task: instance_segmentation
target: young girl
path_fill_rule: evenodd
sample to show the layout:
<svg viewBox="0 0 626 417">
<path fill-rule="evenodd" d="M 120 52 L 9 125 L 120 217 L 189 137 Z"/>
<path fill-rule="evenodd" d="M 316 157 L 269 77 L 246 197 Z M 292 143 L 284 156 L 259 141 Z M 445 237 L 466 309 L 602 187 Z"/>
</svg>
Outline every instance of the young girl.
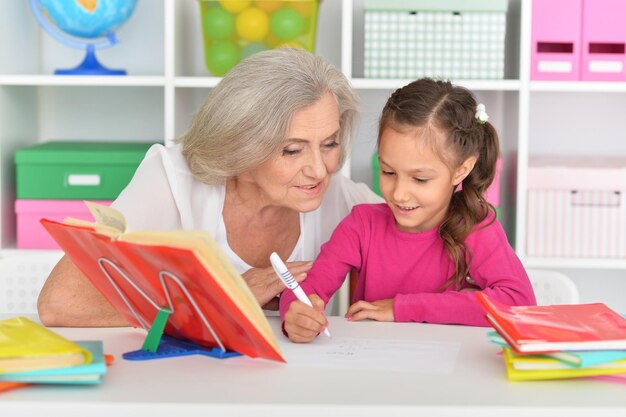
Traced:
<svg viewBox="0 0 626 417">
<path fill-rule="evenodd" d="M 525 270 L 511 247 L 491 205 L 482 197 L 494 178 L 499 149 L 497 133 L 489 121 L 483 104 L 478 104 L 470 91 L 445 81 L 419 79 L 393 92 L 383 109 L 379 127 L 380 188 L 386 203 L 355 206 L 349 216 L 342 221 L 322 249 L 302 286 L 312 300 L 314 309 L 296 300 L 291 291 L 285 291 L 279 301 L 286 334 L 294 342 L 310 342 L 327 324 L 323 311 L 324 304 L 340 286 L 350 269 L 355 269 L 359 275 L 353 303 L 346 314 L 348 320 L 370 319 L 384 321 L 442 323 L 488 326 L 474 291 L 483 291 L 494 299 L 509 305 L 532 305 L 536 303 L 533 291 Z"/>
</svg>

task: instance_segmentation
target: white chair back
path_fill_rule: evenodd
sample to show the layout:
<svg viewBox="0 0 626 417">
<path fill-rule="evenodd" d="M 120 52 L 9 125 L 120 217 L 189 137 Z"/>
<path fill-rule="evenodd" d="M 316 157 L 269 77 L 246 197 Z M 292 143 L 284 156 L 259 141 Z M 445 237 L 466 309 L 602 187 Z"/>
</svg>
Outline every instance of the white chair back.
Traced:
<svg viewBox="0 0 626 417">
<path fill-rule="evenodd" d="M 37 315 L 37 299 L 40 291 L 50 272 L 64 253 L 60 251 L 25 251 L 8 254 L 0 258 L 0 314 L 15 315 Z"/>
<path fill-rule="evenodd" d="M 560 272 L 547 270 L 535 269 L 529 269 L 527 270 L 537 301 L 538 305 L 569 304 L 575 304 L 579 303 L 579 293 L 577 288 L 573 281 L 566 275 Z"/>
</svg>

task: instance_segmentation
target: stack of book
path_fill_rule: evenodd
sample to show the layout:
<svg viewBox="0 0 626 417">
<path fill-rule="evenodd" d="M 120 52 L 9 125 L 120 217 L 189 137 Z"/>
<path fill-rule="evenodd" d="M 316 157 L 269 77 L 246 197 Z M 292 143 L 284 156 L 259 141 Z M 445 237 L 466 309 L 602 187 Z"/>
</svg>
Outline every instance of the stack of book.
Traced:
<svg viewBox="0 0 626 417">
<path fill-rule="evenodd" d="M 512 380 L 539 380 L 571 378 L 604 375 L 621 375 L 626 377 L 626 319 L 602 303 L 566 305 L 534 306 L 508 306 L 492 300 L 483 293 L 477 293 L 479 301 L 486 312 L 486 318 L 496 331 L 488 334 L 492 342 L 501 345 L 508 378 Z"/>
<path fill-rule="evenodd" d="M 12 387 L 17 383 L 91 384 L 100 383 L 106 371 L 106 366 L 102 341 L 71 341 L 37 323 L 23 317 L 17 317 L 0 321 L 0 387 Z"/>
</svg>

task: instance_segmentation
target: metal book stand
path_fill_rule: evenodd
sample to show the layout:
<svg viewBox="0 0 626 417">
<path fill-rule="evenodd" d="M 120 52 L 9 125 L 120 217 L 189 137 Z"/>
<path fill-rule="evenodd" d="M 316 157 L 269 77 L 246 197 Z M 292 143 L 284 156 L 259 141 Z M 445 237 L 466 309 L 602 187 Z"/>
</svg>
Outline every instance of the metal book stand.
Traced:
<svg viewBox="0 0 626 417">
<path fill-rule="evenodd" d="M 104 257 L 100 257 L 97 262 L 101 270 L 140 324 L 148 333 L 141 349 L 125 353 L 121 356 L 128 360 L 145 360 L 199 354 L 222 359 L 242 355 L 238 352 L 227 350 L 196 302 L 183 283 L 177 276 L 170 272 L 163 270 L 159 272 L 159 278 L 162 288 L 167 299 L 167 307 L 160 306 L 145 293 L 120 267 L 110 260 Z M 204 326 L 211 334 L 219 347 L 206 347 L 193 342 L 178 339 L 162 334 L 169 316 L 176 311 L 168 289 L 166 278 L 176 284 L 184 294 L 187 301 L 192 307 Z M 108 272 L 105 265 L 111 267 L 124 279 L 147 301 L 157 310 L 157 314 L 153 322 L 150 326 L 137 312 L 121 289 Z"/>
</svg>

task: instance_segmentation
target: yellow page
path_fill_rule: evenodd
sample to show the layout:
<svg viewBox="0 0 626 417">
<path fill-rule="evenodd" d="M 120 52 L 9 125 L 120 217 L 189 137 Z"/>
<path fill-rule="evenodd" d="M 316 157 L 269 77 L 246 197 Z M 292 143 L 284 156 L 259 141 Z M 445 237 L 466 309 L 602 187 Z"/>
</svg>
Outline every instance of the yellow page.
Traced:
<svg viewBox="0 0 626 417">
<path fill-rule="evenodd" d="M 84 220 L 73 218 L 65 218 L 63 221 L 64 224 L 73 225 L 71 226 L 88 227 L 94 229 L 96 233 L 104 235 L 109 237 L 114 240 L 122 233 L 118 229 L 110 226 L 105 225 L 101 225 L 96 223 Z"/>
<path fill-rule="evenodd" d="M 88 201 L 84 201 L 98 225 L 108 226 L 118 230 L 121 234 L 126 231 L 126 223 L 123 214 L 113 208 Z"/>
</svg>

